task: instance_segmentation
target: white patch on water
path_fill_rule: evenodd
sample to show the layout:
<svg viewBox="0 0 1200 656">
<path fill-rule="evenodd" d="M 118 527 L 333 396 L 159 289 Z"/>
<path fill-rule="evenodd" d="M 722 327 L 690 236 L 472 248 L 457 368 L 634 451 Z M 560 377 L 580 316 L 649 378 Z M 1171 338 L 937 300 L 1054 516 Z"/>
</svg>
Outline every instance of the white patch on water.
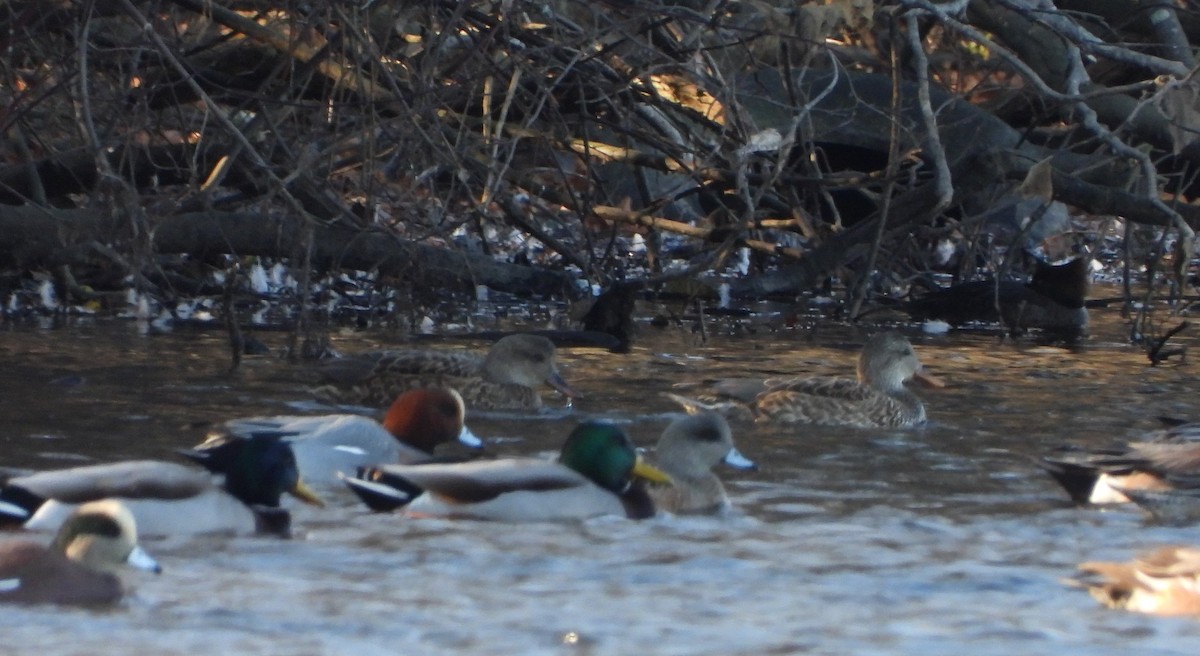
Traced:
<svg viewBox="0 0 1200 656">
<path fill-rule="evenodd" d="M 950 324 L 941 320 L 934 320 L 930 319 L 923 322 L 921 326 L 923 332 L 927 334 L 938 335 L 945 334 L 949 332 L 951 328 Z"/>
<path fill-rule="evenodd" d="M 259 294 L 270 294 L 271 288 L 268 276 L 265 270 L 261 264 L 256 263 L 250 268 L 249 279 L 249 283 L 252 290 Z"/>
<path fill-rule="evenodd" d="M 41 281 L 38 288 L 38 291 L 42 307 L 49 310 L 54 310 L 60 307 L 56 292 L 52 281 L 47 279 Z"/>
</svg>

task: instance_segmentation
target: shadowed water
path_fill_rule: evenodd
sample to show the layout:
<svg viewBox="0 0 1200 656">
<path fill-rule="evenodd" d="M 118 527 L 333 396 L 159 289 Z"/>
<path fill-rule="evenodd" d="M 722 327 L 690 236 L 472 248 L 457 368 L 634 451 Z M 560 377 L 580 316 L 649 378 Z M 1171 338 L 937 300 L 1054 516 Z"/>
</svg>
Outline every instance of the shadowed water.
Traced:
<svg viewBox="0 0 1200 656">
<path fill-rule="evenodd" d="M 295 540 L 210 537 L 145 541 L 166 569 L 160 577 L 133 574 L 134 594 L 116 609 L 6 608 L 0 614 L 1 653 L 309 654 L 484 653 L 674 654 L 867 653 L 982 654 L 1049 653 L 1100 654 L 1137 647 L 1143 654 L 1190 653 L 1200 623 L 1112 612 L 1059 582 L 1083 559 L 1126 559 L 1138 550 L 1165 542 L 1200 542 L 1194 529 L 1148 526 L 1135 511 L 1077 509 L 1030 460 L 1063 441 L 1098 444 L 1156 426 L 1156 415 L 1196 418 L 1195 369 L 1186 361 L 1150 369 L 1141 350 L 1124 344 L 1125 328 L 1115 313 L 1094 313 L 1092 338 L 1074 350 L 958 332 L 936 337 L 908 331 L 928 368 L 951 384 L 945 390 L 921 390 L 931 422 L 919 430 L 734 426 L 738 447 L 761 465 L 758 472 L 721 471 L 739 511 L 727 518 L 665 517 L 641 523 L 609 518 L 567 525 L 510 525 L 373 515 L 337 491 L 328 509 L 297 508 Z M 308 407 L 303 368 L 272 358 L 250 359 L 236 376 L 226 373 L 225 340 L 218 334 L 180 333 L 139 337 L 128 323 L 101 322 L 51 330 L 4 326 L 0 336 L 1 467 L 21 471 L 137 457 L 171 458 L 170 450 L 198 442 L 208 421 Z M 566 378 L 588 397 L 550 417 L 475 416 L 468 422 L 496 453 L 551 453 L 579 418 L 601 416 L 623 422 L 639 446 L 651 446 L 675 408 L 658 393 L 675 385 L 748 375 L 851 374 L 860 329 L 723 331 L 715 325 L 704 345 L 691 330 L 646 328 L 633 353 L 617 355 L 584 349 L 562 352 Z M 336 343 L 346 352 L 387 344 L 352 335 Z M 275 347 L 284 336 L 263 335 Z"/>
</svg>

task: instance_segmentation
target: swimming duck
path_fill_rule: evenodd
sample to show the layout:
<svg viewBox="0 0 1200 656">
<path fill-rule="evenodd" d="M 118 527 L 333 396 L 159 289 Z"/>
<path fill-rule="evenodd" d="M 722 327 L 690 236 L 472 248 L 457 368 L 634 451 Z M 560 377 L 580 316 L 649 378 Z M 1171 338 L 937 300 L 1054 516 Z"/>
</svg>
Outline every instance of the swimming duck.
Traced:
<svg viewBox="0 0 1200 656">
<path fill-rule="evenodd" d="M 671 481 L 662 471 L 643 462 L 626 433 L 611 422 L 589 420 L 576 427 L 565 442 L 556 462 L 534 458 L 512 458 L 451 464 L 385 465 L 369 468 L 357 479 L 345 480 L 374 510 L 390 510 L 406 504 L 409 514 L 519 522 L 584 519 L 601 515 L 617 515 L 639 520 L 655 515 L 653 502 L 638 479 L 663 483 Z"/>
<path fill-rule="evenodd" d="M 919 398 L 903 385 L 912 378 L 931 387 L 942 387 L 944 383 L 924 370 L 908 339 L 895 332 L 875 334 L 867 339 L 858 360 L 857 380 L 838 378 L 801 378 L 760 381 L 724 381 L 716 386 L 717 399 L 711 403 L 674 394 L 667 395 L 690 412 L 712 410 L 733 419 L 780 423 L 804 423 L 866 427 L 904 427 L 923 423 L 926 418 L 925 408 Z"/>
<path fill-rule="evenodd" d="M 1063 264 L 1054 265 L 1038 260 L 1030 282 L 980 280 L 963 283 L 931 292 L 909 302 L 904 308 L 916 320 L 940 319 L 956 326 L 972 322 L 1001 323 L 1011 329 L 1021 330 L 1033 328 L 1065 333 L 1081 333 L 1087 329 L 1088 315 L 1085 302 L 1089 287 L 1090 270 L 1087 258 L 1080 257 Z"/>
<path fill-rule="evenodd" d="M 1152 496 L 1150 492 L 1168 492 L 1177 488 L 1200 488 L 1200 423 L 1182 423 L 1149 433 L 1134 441 L 1112 448 L 1087 450 L 1065 447 L 1055 454 L 1043 457 L 1036 463 L 1051 475 L 1067 492 L 1073 501 L 1080 504 L 1113 504 L 1131 502 L 1131 495 L 1145 500 L 1150 510 L 1154 510 L 1154 499 L 1161 499 L 1165 510 L 1169 500 L 1187 501 L 1185 496 Z"/>
<path fill-rule="evenodd" d="M 165 536 L 220 532 L 241 533 L 263 532 L 287 534 L 291 516 L 279 506 L 284 491 L 307 503 L 321 505 L 321 500 L 299 478 L 294 457 L 287 444 L 269 437 L 259 437 L 191 456 L 225 475 L 219 486 L 207 471 L 172 462 L 149 460 L 127 461 L 48 471 L 10 479 L 0 491 L 0 497 L 11 507 L 17 507 L 23 514 L 10 513 L 10 518 L 33 530 L 56 530 L 81 503 L 109 498 L 117 499 L 132 513 L 143 535 Z"/>
<path fill-rule="evenodd" d="M 678 514 L 695 514 L 727 512 L 731 505 L 721 480 L 711 471 L 713 467 L 721 462 L 738 469 L 756 469 L 755 463 L 742 455 L 734 446 L 731 429 L 724 417 L 712 412 L 704 412 L 675 419 L 666 428 L 656 445 L 654 463 L 671 478 L 671 484 L 656 484 L 648 488 L 657 509 Z"/>
<path fill-rule="evenodd" d="M 0 602 L 72 604 L 79 605 L 106 604 L 118 601 L 124 594 L 123 586 L 117 572 L 124 565 L 157 573 L 161 572 L 161 566 L 137 544 L 136 522 L 130 511 L 114 500 L 105 500 L 82 505 L 68 517 L 49 547 L 26 539 L 0 541 Z"/>
<path fill-rule="evenodd" d="M 209 434 L 206 441 L 195 448 L 199 452 L 231 440 L 257 435 L 280 437 L 290 443 L 302 479 L 311 485 L 330 486 L 339 483 L 338 473 L 352 474 L 362 466 L 385 463 L 411 464 L 431 459 L 436 446 L 455 439 L 470 448 L 480 448 L 484 443 L 464 425 L 465 407 L 461 395 L 453 389 L 423 388 L 406 391 L 394 400 L 382 422 L 358 415 L 291 416 L 257 417 L 231 420 Z"/>
<path fill-rule="evenodd" d="M 326 361 L 321 368 L 321 374 L 331 384 L 319 388 L 319 393 L 342 402 L 385 404 L 405 390 L 422 387 L 456 388 L 471 410 L 506 409 L 536 409 L 543 405 L 537 388 L 544 382 L 569 398 L 579 398 L 579 394 L 567 384 L 557 370 L 555 345 L 546 337 L 527 334 L 515 334 L 504 337 L 493 344 L 485 358 L 473 353 L 418 350 L 404 351 L 378 351 Z"/>
<path fill-rule="evenodd" d="M 1200 548 L 1183 546 L 1165 546 L 1140 554 L 1131 562 L 1086 562 L 1079 565 L 1081 575 L 1067 584 L 1086 588 L 1095 599 L 1110 608 L 1167 616 L 1200 615 Z"/>
</svg>

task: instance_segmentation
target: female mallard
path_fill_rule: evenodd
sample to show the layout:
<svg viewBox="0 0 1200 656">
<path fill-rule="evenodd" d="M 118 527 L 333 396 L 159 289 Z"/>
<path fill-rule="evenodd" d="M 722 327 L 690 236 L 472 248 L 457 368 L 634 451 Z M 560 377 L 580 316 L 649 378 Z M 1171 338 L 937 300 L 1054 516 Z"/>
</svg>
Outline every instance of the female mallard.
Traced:
<svg viewBox="0 0 1200 656">
<path fill-rule="evenodd" d="M 649 492 L 657 509 L 678 514 L 693 514 L 726 512 L 731 505 L 720 479 L 712 472 L 712 468 L 721 462 L 738 469 L 756 469 L 755 463 L 744 457 L 734 446 L 731 428 L 722 416 L 710 411 L 675 419 L 666 427 L 657 444 L 654 460 L 658 467 L 671 478 L 672 483 L 649 486 Z"/>
<path fill-rule="evenodd" d="M 612 423 L 592 420 L 581 423 L 568 437 L 556 462 L 533 458 L 513 458 L 449 464 L 384 465 L 363 471 L 362 479 L 347 479 L 347 483 L 375 510 L 390 510 L 408 503 L 408 511 L 413 514 L 516 522 L 573 520 L 602 515 L 618 515 L 636 519 L 651 518 L 656 510 L 644 486 L 633 477 L 656 482 L 670 482 L 668 475 L 643 462 L 626 433 Z"/>
<path fill-rule="evenodd" d="M 50 547 L 24 539 L 0 542 L 0 602 L 73 604 L 82 605 L 114 603 L 124 595 L 122 584 L 116 572 L 125 565 L 157 573 L 162 572 L 159 564 L 137 545 L 136 521 L 129 511 L 116 501 L 106 500 L 82 505 L 65 520 Z"/>
<path fill-rule="evenodd" d="M 384 463 L 411 464 L 431 459 L 436 446 L 455 439 L 472 448 L 479 448 L 484 443 L 464 425 L 465 409 L 462 397 L 452 389 L 428 388 L 409 390 L 395 399 L 381 423 L 367 417 L 349 414 L 300 416 L 255 417 L 231 420 L 209 434 L 207 441 L 195 448 L 200 451 L 234 440 L 257 435 L 281 437 L 290 443 L 302 479 L 311 485 L 328 486 L 339 482 L 338 474 L 352 475 L 359 467 Z"/>
<path fill-rule="evenodd" d="M 857 380 L 838 378 L 801 378 L 760 381 L 727 381 L 716 385 L 717 399 L 711 404 L 673 394 L 667 394 L 691 412 L 713 410 L 732 418 L 781 423 L 805 423 L 862 427 L 904 427 L 923 423 L 927 417 L 920 399 L 903 385 L 912 378 L 932 387 L 942 387 L 944 383 L 924 370 L 908 339 L 897 333 L 887 332 L 868 337 L 858 360 Z"/>
<path fill-rule="evenodd" d="M 158 536 L 220 532 L 243 533 L 257 532 L 288 533 L 290 515 L 279 505 L 284 491 L 306 502 L 321 506 L 321 500 L 301 481 L 290 447 L 276 438 L 258 437 L 220 448 L 189 454 L 225 477 L 220 486 L 207 471 L 171 462 L 146 460 L 120 462 L 48 471 L 10 479 L 0 491 L 0 500 L 7 503 L 9 518 L 35 530 L 56 530 L 80 504 L 101 499 L 117 499 L 132 513 L 143 535 Z"/>
<path fill-rule="evenodd" d="M 527 334 L 513 334 L 498 340 L 484 357 L 471 353 L 420 350 L 371 352 L 323 362 L 321 373 L 330 384 L 320 389 L 321 393 L 343 402 L 385 404 L 404 391 L 415 388 L 434 387 L 457 389 L 470 409 L 536 409 L 542 404 L 538 389 L 544 382 L 571 399 L 579 397 L 557 371 L 555 344 L 545 337 Z"/>
<path fill-rule="evenodd" d="M 1086 588 L 1095 599 L 1110 608 L 1160 615 L 1200 615 L 1200 548 L 1181 546 L 1166 546 L 1139 554 L 1132 562 L 1086 562 L 1079 565 L 1080 577 L 1068 582 L 1073 586 Z"/>
</svg>

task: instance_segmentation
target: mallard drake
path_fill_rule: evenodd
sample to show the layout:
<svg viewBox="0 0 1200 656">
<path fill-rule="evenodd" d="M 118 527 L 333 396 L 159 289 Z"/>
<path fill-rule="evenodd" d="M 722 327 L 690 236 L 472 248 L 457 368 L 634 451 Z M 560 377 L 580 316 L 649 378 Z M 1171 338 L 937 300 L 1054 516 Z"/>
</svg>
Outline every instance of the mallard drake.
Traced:
<svg viewBox="0 0 1200 656">
<path fill-rule="evenodd" d="M 420 350 L 371 352 L 330 360 L 321 365 L 321 374 L 329 384 L 318 389 L 318 394 L 344 402 L 379 404 L 386 403 L 408 389 L 424 387 L 456 388 L 471 410 L 508 409 L 536 409 L 543 405 L 538 390 L 544 382 L 569 398 L 579 398 L 579 394 L 567 384 L 557 370 L 555 345 L 548 338 L 527 334 L 514 334 L 502 338 L 493 344 L 485 358 L 473 353 Z"/>
<path fill-rule="evenodd" d="M 671 478 L 671 484 L 655 484 L 648 488 L 656 507 L 661 510 L 678 514 L 695 514 L 725 512 L 731 505 L 724 487 L 719 478 L 712 472 L 712 468 L 721 462 L 738 469 L 756 469 L 755 463 L 742 455 L 734 446 L 731 429 L 724 417 L 712 412 L 704 412 L 675 419 L 665 429 L 657 443 L 654 461 L 659 468 Z"/>
<path fill-rule="evenodd" d="M 113 499 L 85 504 L 77 508 L 64 522 L 49 547 L 26 539 L 0 541 L 0 602 L 72 604 L 81 605 L 106 604 L 118 601 L 124 594 L 123 586 L 117 573 L 123 565 L 159 573 L 162 567 L 137 544 L 136 522 L 129 510 Z"/>
<path fill-rule="evenodd" d="M 1090 281 L 1090 270 L 1087 258 L 1080 257 L 1063 264 L 1054 265 L 1038 260 L 1030 282 L 980 280 L 963 283 L 931 292 L 909 302 L 904 308 L 916 320 L 939 319 L 956 326 L 972 322 L 1003 323 L 1006 327 L 1019 330 L 1034 328 L 1059 332 L 1078 333 L 1087 330 L 1088 314 L 1085 303 Z"/>
<path fill-rule="evenodd" d="M 717 395 L 712 403 L 668 393 L 670 397 L 690 412 L 715 411 L 732 419 L 782 423 L 804 423 L 866 427 L 904 427 L 923 423 L 927 417 L 920 399 L 903 385 L 911 378 L 932 387 L 944 386 L 943 382 L 925 371 L 908 339 L 895 332 L 875 334 L 867 339 L 858 360 L 857 380 L 838 378 L 800 378 L 759 381 L 725 381 L 715 386 Z"/>
<path fill-rule="evenodd" d="M 1093 597 L 1107 607 L 1135 612 L 1172 616 L 1200 614 L 1200 548 L 1184 546 L 1165 546 L 1140 554 L 1131 562 L 1086 562 L 1079 565 L 1080 576 L 1067 582 L 1071 585 L 1086 588 Z"/>
<path fill-rule="evenodd" d="M 655 515 L 653 503 L 642 484 L 634 478 L 663 483 L 671 481 L 665 473 L 643 462 L 626 433 L 611 422 L 588 420 L 576 427 L 564 443 L 557 462 L 533 458 L 511 458 L 450 464 L 386 465 L 366 469 L 358 479 L 347 479 L 347 484 L 375 510 L 390 510 L 406 504 L 411 514 L 517 522 L 574 520 L 603 515 L 618 515 L 640 520 Z"/>
<path fill-rule="evenodd" d="M 482 448 L 483 442 L 464 425 L 465 409 L 462 397 L 453 389 L 423 388 L 406 391 L 394 400 L 382 422 L 354 414 L 259 417 L 230 420 L 208 434 L 205 442 L 194 449 L 202 451 L 230 440 L 259 435 L 280 437 L 290 443 L 302 479 L 310 485 L 329 486 L 339 483 L 338 473 L 352 474 L 362 466 L 385 463 L 409 464 L 430 460 L 436 446 L 455 439 L 470 448 Z"/>
<path fill-rule="evenodd" d="M 1103 504 L 1128 503 L 1133 495 L 1146 500 L 1149 509 L 1154 510 L 1154 499 L 1187 501 L 1187 495 L 1154 496 L 1151 492 L 1166 492 L 1180 488 L 1200 488 L 1200 423 L 1181 423 L 1146 434 L 1135 440 L 1113 448 L 1085 450 L 1066 446 L 1053 455 L 1043 457 L 1036 463 L 1051 475 L 1067 492 L 1073 501 L 1080 504 Z"/>
<path fill-rule="evenodd" d="M 33 530 L 56 530 L 81 503 L 110 498 L 117 499 L 132 513 L 143 535 L 181 535 L 220 532 L 242 533 L 261 532 L 287 534 L 291 517 L 279 505 L 284 491 L 309 504 L 321 505 L 321 499 L 300 480 L 290 447 L 276 438 L 258 437 L 190 456 L 225 475 L 219 486 L 207 471 L 172 462 L 149 460 L 126 461 L 41 472 L 10 479 L 0 491 L 0 499 L 24 512 L 8 517 Z"/>
</svg>

